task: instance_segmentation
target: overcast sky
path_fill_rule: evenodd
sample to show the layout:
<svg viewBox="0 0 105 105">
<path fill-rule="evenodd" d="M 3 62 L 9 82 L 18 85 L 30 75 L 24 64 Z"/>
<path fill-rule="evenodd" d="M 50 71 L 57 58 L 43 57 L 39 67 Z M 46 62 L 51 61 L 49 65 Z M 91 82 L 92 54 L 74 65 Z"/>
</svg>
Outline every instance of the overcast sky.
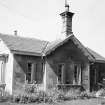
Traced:
<svg viewBox="0 0 105 105">
<path fill-rule="evenodd" d="M 61 33 L 62 25 L 61 16 L 60 18 L 59 14 L 64 11 L 64 0 L 0 0 L 0 33 L 12 34 L 13 35 L 14 30 L 18 30 L 18 35 L 26 37 L 32 37 L 44 40 L 47 40 L 52 41 L 62 37 Z M 105 57 L 105 0 L 70 0 L 70 11 L 75 13 L 74 17 L 73 18 L 73 32 L 76 37 L 86 46 L 94 50 L 99 53 Z"/>
</svg>

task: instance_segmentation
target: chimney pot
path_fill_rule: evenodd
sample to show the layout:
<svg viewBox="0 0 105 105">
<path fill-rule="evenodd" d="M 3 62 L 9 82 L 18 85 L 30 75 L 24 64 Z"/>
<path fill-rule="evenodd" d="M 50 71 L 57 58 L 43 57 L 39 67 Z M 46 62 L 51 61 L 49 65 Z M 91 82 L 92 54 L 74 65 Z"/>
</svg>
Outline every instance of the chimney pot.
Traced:
<svg viewBox="0 0 105 105">
<path fill-rule="evenodd" d="M 14 33 L 15 36 L 17 36 L 17 30 L 15 30 Z"/>
</svg>

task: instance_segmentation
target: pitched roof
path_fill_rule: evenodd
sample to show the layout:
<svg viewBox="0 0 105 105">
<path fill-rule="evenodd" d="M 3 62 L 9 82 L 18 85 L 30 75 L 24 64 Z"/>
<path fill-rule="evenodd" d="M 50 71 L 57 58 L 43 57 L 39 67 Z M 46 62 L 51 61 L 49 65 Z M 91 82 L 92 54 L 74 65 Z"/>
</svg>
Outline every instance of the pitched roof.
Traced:
<svg viewBox="0 0 105 105">
<path fill-rule="evenodd" d="M 62 40 L 61 39 L 51 42 L 40 40 L 33 38 L 28 38 L 16 36 L 1 34 L 0 33 L 0 37 L 4 42 L 10 50 L 18 53 L 20 52 L 27 53 L 31 55 L 31 54 L 33 55 L 40 56 L 44 54 L 45 55 L 49 54 L 57 48 L 64 44 L 65 43 L 70 39 L 75 43 L 73 44 L 76 44 L 78 48 L 80 48 L 82 52 L 83 52 L 85 56 L 87 56 L 90 61 L 101 62 L 105 62 L 105 58 L 100 55 L 94 51 L 88 48 L 87 48 L 83 45 L 81 43 L 74 35 L 72 35 Z"/>
<path fill-rule="evenodd" d="M 50 43 L 48 43 L 48 45 L 45 51 L 46 54 L 49 54 L 57 48 L 62 45 L 70 39 L 77 45 L 77 47 L 81 49 L 85 56 L 86 55 L 90 61 L 99 62 L 101 62 L 105 63 L 105 58 L 103 57 L 99 54 L 89 48 L 87 48 L 83 45 L 82 44 L 74 35 L 72 35 L 63 40 L 60 39 L 52 42 Z"/>
<path fill-rule="evenodd" d="M 51 43 L 49 43 L 45 51 L 46 55 L 49 54 L 57 48 L 67 42 L 69 42 L 67 41 L 71 39 L 75 44 L 76 44 L 79 49 L 81 49 L 81 50 L 85 56 L 87 56 L 89 60 L 94 61 L 94 59 L 92 55 L 88 52 L 84 45 L 82 45 L 82 44 L 73 34 L 71 35 L 66 38 L 62 40 L 57 40 Z"/>
<path fill-rule="evenodd" d="M 105 64 L 105 58 L 91 49 L 89 48 L 87 48 L 88 52 L 94 57 L 96 62 L 104 62 Z"/>
<path fill-rule="evenodd" d="M 8 35 L 0 34 L 0 37 L 11 51 L 23 52 L 27 52 L 34 55 L 40 56 L 44 47 L 45 47 L 46 43 L 49 43 L 46 41 L 44 41 L 33 38 L 27 38 L 16 36 Z"/>
</svg>

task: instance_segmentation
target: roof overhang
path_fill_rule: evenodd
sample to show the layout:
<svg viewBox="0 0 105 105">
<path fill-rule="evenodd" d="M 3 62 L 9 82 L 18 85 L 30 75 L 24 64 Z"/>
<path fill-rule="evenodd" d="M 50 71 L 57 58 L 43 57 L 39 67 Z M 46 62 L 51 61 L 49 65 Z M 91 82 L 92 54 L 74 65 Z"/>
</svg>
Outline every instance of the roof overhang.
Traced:
<svg viewBox="0 0 105 105">
<path fill-rule="evenodd" d="M 105 61 L 101 60 L 96 60 L 95 63 L 105 63 Z"/>
<path fill-rule="evenodd" d="M 42 54 L 40 53 L 36 53 L 23 51 L 12 50 L 10 51 L 14 54 L 25 55 L 38 56 L 42 56 Z"/>
<path fill-rule="evenodd" d="M 73 34 L 69 36 L 57 44 L 57 45 L 50 49 L 46 51 L 45 50 L 45 55 L 49 55 L 50 53 L 54 51 L 59 47 L 67 42 L 71 39 L 74 43 L 81 51 L 82 53 L 83 51 L 83 53 L 88 59 L 90 61 L 94 62 L 95 60 L 95 59 L 88 51 L 85 47 L 86 46 L 83 46 L 81 42 L 80 42 Z"/>
</svg>

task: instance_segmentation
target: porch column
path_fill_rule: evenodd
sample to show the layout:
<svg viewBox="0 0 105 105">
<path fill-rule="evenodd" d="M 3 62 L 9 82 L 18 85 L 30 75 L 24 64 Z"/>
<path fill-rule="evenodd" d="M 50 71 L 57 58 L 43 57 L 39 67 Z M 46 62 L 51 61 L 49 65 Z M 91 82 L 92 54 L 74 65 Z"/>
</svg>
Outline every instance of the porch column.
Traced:
<svg viewBox="0 0 105 105">
<path fill-rule="evenodd" d="M 31 81 L 32 83 L 35 79 L 35 70 L 36 66 L 35 68 L 36 64 L 32 64 L 32 68 L 31 75 Z"/>
</svg>

